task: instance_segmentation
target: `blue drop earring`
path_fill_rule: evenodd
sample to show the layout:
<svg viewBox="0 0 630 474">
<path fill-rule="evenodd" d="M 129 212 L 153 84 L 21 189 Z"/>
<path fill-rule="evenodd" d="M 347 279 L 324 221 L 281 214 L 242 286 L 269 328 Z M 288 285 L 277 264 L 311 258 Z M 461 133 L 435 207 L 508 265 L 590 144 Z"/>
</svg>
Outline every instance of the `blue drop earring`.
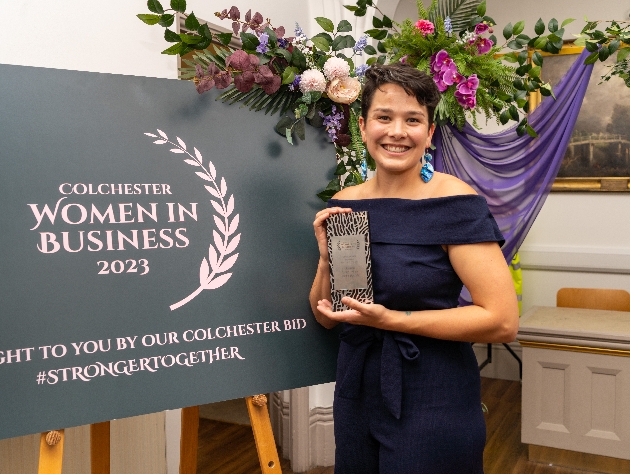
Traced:
<svg viewBox="0 0 630 474">
<path fill-rule="evenodd" d="M 433 158 L 431 154 L 427 150 L 422 158 L 423 163 L 420 174 L 421 177 L 424 182 L 427 183 L 432 179 L 434 172 L 433 166 L 431 162 Z"/>
<path fill-rule="evenodd" d="M 363 180 L 363 182 L 367 181 L 367 169 L 368 171 L 367 162 L 367 150 L 368 149 L 364 148 L 362 154 L 362 160 L 360 166 L 360 173 Z"/>
</svg>

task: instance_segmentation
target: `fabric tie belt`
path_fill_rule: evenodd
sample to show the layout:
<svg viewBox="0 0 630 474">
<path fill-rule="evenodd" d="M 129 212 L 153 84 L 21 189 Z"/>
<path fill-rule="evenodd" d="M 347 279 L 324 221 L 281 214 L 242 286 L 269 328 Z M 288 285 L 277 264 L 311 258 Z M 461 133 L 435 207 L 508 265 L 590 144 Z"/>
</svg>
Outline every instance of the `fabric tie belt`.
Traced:
<svg viewBox="0 0 630 474">
<path fill-rule="evenodd" d="M 344 398 L 354 399 L 359 398 L 363 371 L 368 349 L 375 341 L 382 341 L 381 366 L 381 392 L 385 406 L 396 419 L 400 419 L 402 406 L 402 376 L 403 358 L 409 361 L 415 361 L 419 356 L 419 349 L 409 335 L 387 331 L 365 326 L 355 326 L 347 324 L 340 336 L 341 343 L 350 346 L 345 374 L 342 380 L 338 382 L 338 395 Z"/>
</svg>

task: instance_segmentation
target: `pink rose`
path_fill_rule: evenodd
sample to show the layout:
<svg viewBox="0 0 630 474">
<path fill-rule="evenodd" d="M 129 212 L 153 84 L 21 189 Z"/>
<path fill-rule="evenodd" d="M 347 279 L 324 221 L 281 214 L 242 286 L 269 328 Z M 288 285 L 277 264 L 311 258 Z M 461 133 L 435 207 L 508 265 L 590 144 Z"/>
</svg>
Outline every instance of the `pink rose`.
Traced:
<svg viewBox="0 0 630 474">
<path fill-rule="evenodd" d="M 334 78 L 328 85 L 326 92 L 329 98 L 333 101 L 340 104 L 349 104 L 355 101 L 359 96 L 361 89 L 361 84 L 356 78 L 350 77 Z"/>
<path fill-rule="evenodd" d="M 415 23 L 415 27 L 419 30 L 422 35 L 426 37 L 428 34 L 432 34 L 434 32 L 435 28 L 433 23 L 427 20 L 421 19 Z"/>
</svg>

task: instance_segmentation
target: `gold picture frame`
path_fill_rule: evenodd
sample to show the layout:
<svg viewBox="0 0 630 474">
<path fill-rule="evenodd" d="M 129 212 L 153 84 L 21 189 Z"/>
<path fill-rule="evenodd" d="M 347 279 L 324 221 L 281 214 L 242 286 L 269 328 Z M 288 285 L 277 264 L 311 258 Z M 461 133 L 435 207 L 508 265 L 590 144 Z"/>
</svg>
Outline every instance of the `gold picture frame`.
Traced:
<svg viewBox="0 0 630 474">
<path fill-rule="evenodd" d="M 600 78 L 606 69 L 606 63 L 596 62 L 591 78 L 569 147 L 561 165 L 561 170 L 550 191 L 560 192 L 630 192 L 630 129 L 627 133 L 616 134 L 605 130 L 619 128 L 612 125 L 613 111 L 615 107 L 623 108 L 630 116 L 630 95 L 622 81 L 614 77 L 607 83 L 599 86 Z M 553 87 L 575 59 L 568 58 L 581 54 L 584 48 L 570 44 L 566 44 L 557 55 L 539 51 L 544 58 L 541 74 L 542 80 L 551 82 Z M 607 151 L 616 148 L 611 155 L 615 155 L 614 162 L 620 164 L 624 176 L 619 176 L 618 168 L 606 164 L 608 159 Z M 534 110 L 542 100 L 540 93 L 530 94 L 530 110 Z M 621 103 L 619 93 L 622 89 L 627 95 Z M 614 169 L 614 173 L 605 174 L 608 169 Z M 577 170 L 576 176 L 571 176 L 571 170 Z M 605 118 L 611 119 L 607 124 L 603 122 Z"/>
</svg>

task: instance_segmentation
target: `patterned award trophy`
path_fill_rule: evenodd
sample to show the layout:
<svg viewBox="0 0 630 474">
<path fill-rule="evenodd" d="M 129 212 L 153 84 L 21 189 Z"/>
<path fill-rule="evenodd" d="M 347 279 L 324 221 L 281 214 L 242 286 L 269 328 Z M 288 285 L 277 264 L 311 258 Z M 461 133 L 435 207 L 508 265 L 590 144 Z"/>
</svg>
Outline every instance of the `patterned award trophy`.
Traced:
<svg viewBox="0 0 630 474">
<path fill-rule="evenodd" d="M 365 211 L 339 214 L 334 214 L 327 219 L 327 235 L 330 271 L 332 304 L 334 311 L 341 311 L 349 308 L 340 302 L 343 296 L 348 296 L 365 303 L 373 302 L 373 296 L 368 213 Z"/>
</svg>

